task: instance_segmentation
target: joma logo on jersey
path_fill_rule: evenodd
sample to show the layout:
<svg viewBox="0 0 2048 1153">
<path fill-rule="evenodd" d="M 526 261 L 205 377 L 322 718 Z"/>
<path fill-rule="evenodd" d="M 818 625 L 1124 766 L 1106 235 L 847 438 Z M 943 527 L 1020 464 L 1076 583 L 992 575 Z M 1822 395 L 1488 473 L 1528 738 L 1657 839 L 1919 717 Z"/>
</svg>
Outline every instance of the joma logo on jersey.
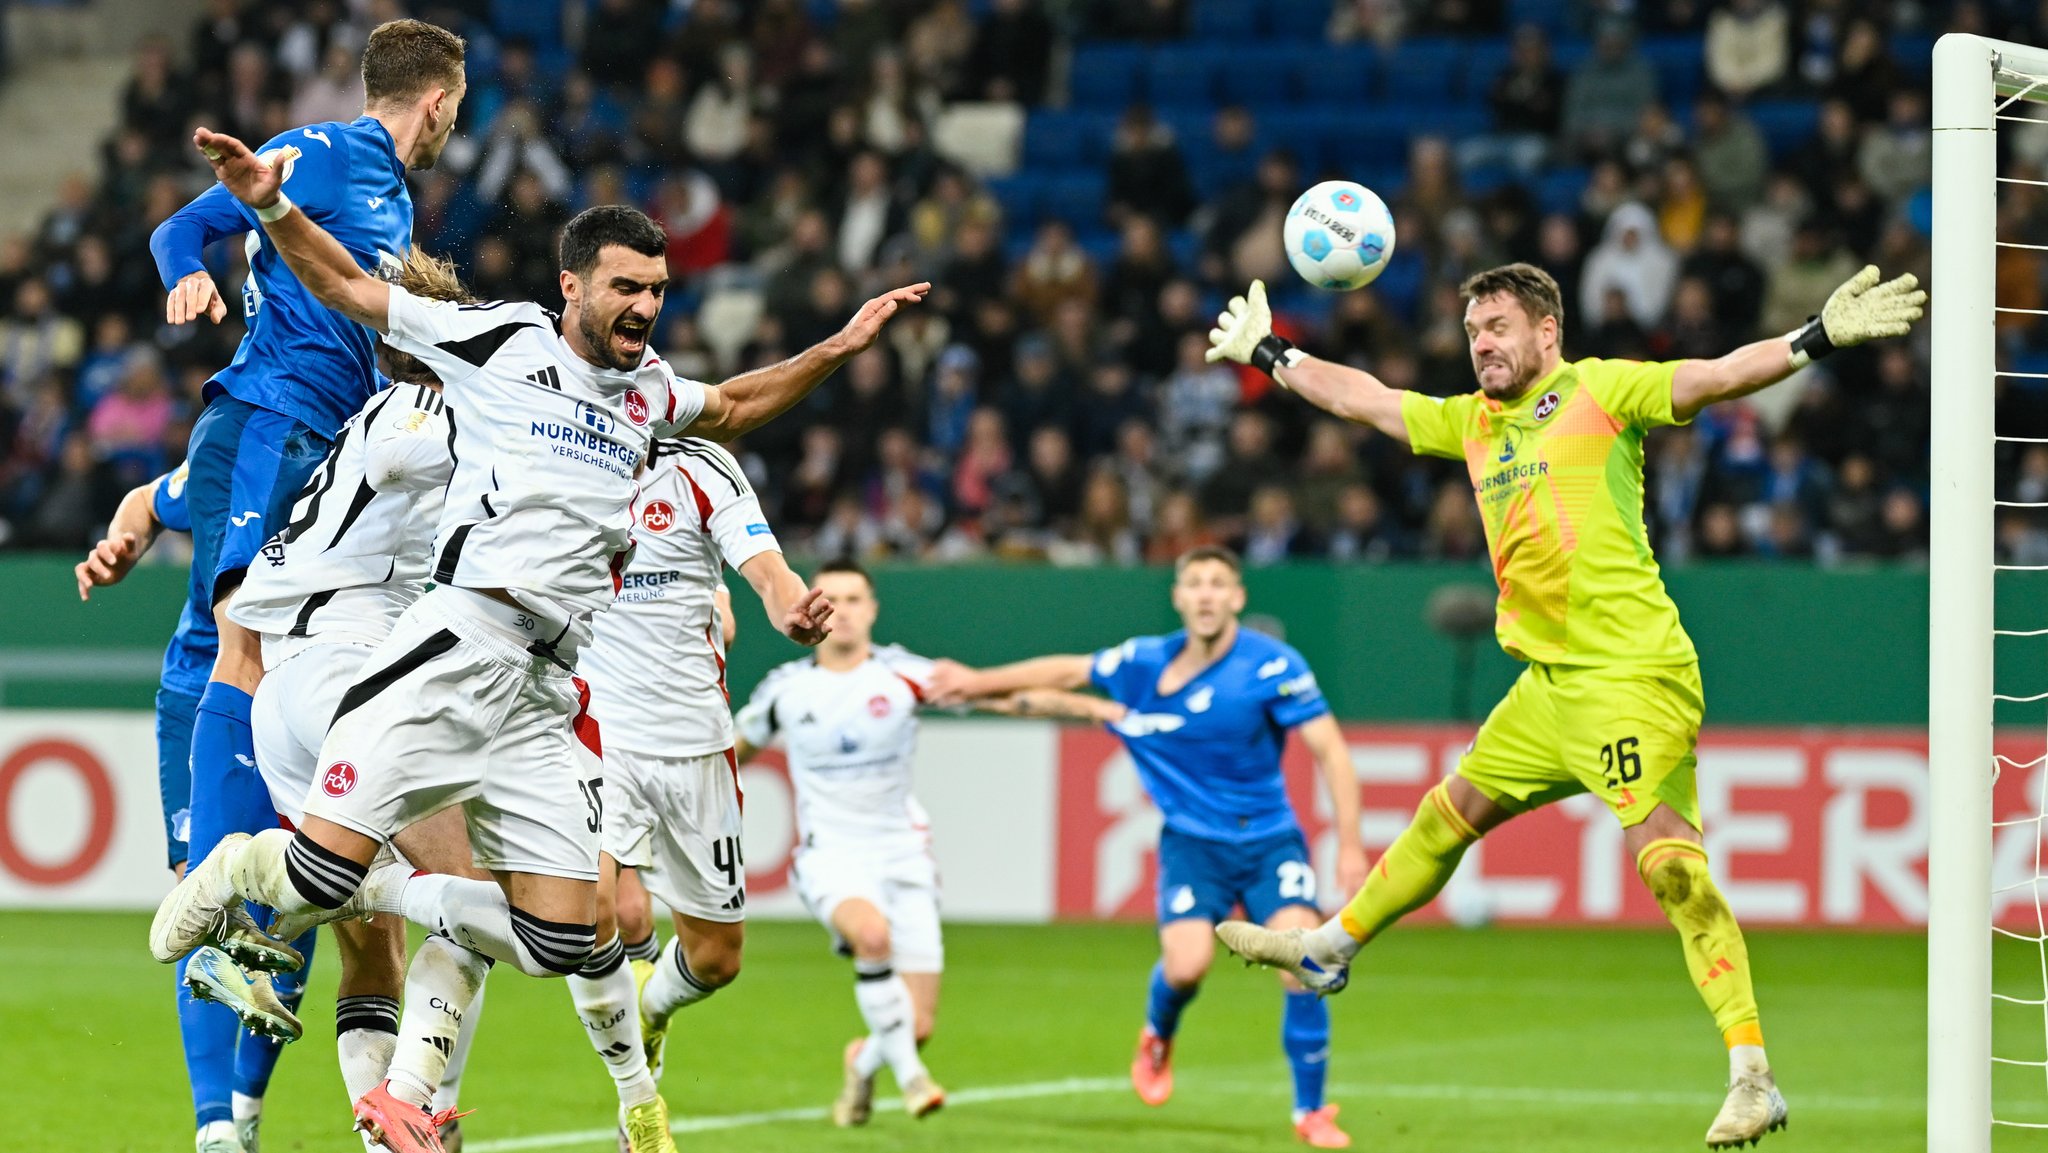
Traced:
<svg viewBox="0 0 2048 1153">
<path fill-rule="evenodd" d="M 676 524 L 676 511 L 673 505 L 663 500 L 655 500 L 648 503 L 643 511 L 642 524 L 651 532 L 659 534 L 669 532 Z"/>
<path fill-rule="evenodd" d="M 609 414 L 589 402 L 579 402 L 577 409 L 577 420 L 585 426 L 601 434 L 611 434 L 614 429 L 614 422 Z"/>
<path fill-rule="evenodd" d="M 624 396 L 624 408 L 628 421 L 637 426 L 643 426 L 648 423 L 651 415 L 650 407 L 646 396 L 637 389 L 628 389 Z"/>
</svg>

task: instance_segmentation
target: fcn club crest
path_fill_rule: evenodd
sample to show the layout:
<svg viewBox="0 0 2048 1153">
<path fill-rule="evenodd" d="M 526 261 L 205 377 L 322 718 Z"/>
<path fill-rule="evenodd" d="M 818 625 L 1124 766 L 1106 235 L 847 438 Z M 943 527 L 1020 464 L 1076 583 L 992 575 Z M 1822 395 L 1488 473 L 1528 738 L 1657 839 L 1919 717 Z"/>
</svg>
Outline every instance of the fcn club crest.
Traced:
<svg viewBox="0 0 2048 1153">
<path fill-rule="evenodd" d="M 650 532 L 658 534 L 665 533 L 675 526 L 676 513 L 672 504 L 662 500 L 654 500 L 647 504 L 642 515 L 642 523 Z"/>
<path fill-rule="evenodd" d="M 650 418 L 650 409 L 646 396 L 636 389 L 629 389 L 624 395 L 624 407 L 626 415 L 630 422 L 636 426 L 645 426 Z"/>
<path fill-rule="evenodd" d="M 344 796 L 353 790 L 357 782 L 357 770 L 350 762 L 338 761 L 328 767 L 322 778 L 322 789 L 326 795 L 335 798 Z"/>
<path fill-rule="evenodd" d="M 1557 391 L 1550 391 L 1539 399 L 1534 411 L 1534 417 L 1536 421 L 1541 422 L 1546 420 L 1555 413 L 1562 403 Z"/>
</svg>

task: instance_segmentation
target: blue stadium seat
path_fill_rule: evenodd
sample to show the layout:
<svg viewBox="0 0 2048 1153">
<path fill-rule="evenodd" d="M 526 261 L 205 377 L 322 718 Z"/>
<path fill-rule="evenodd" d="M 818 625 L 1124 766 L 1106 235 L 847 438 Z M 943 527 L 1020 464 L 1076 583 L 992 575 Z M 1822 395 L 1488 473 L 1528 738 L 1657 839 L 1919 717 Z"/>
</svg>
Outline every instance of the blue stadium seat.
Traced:
<svg viewBox="0 0 2048 1153">
<path fill-rule="evenodd" d="M 1515 182 L 1517 178 L 1513 170 L 1503 165 L 1483 165 L 1463 172 L 1460 179 L 1463 190 L 1474 197 L 1488 195 L 1507 185 Z"/>
<path fill-rule="evenodd" d="M 1296 100 L 1295 76 L 1292 65 L 1300 50 L 1288 47 L 1250 46 L 1230 52 L 1222 61 L 1219 71 L 1219 94 L 1224 102 L 1243 105 L 1253 110 L 1292 103 Z"/>
<path fill-rule="evenodd" d="M 1508 7 L 1508 22 L 1511 27 L 1533 24 L 1554 35 L 1570 32 L 1572 0 L 1510 0 Z"/>
<path fill-rule="evenodd" d="M 1190 18 L 1189 27 L 1193 39 L 1238 43 L 1261 36 L 1262 12 L 1258 0 L 1195 0 Z"/>
<path fill-rule="evenodd" d="M 1418 306 L 1424 284 L 1424 260 L 1419 253 L 1402 251 L 1397 237 L 1396 253 L 1368 290 L 1376 294 L 1394 315 L 1404 321 L 1412 322 L 1417 318 Z"/>
<path fill-rule="evenodd" d="M 1093 118 L 1087 112 L 1032 111 L 1026 125 L 1022 160 L 1028 168 L 1054 168 L 1080 165 L 1089 162 L 1091 149 L 1087 124 Z"/>
<path fill-rule="evenodd" d="M 1147 97 L 1153 105 L 1205 107 L 1215 102 L 1217 56 L 1208 46 L 1183 44 L 1162 46 L 1153 50 L 1145 62 Z"/>
<path fill-rule="evenodd" d="M 528 41 L 538 49 L 562 46 L 564 39 L 561 24 L 562 6 L 557 3 L 537 3 L 532 0 L 491 0 L 491 27 L 501 39 Z"/>
<path fill-rule="evenodd" d="M 1815 133 L 1819 117 L 1819 105 L 1814 101 L 1759 101 L 1749 106 L 1745 111 L 1763 135 L 1773 158 L 1779 160 L 1795 151 Z"/>
<path fill-rule="evenodd" d="M 1115 262 L 1120 246 L 1120 237 L 1114 231 L 1099 230 L 1077 233 L 1076 245 L 1086 253 L 1099 271 L 1105 273 Z"/>
<path fill-rule="evenodd" d="M 1383 93 L 1389 101 L 1420 103 L 1448 101 L 1458 89 L 1463 63 L 1463 48 L 1458 42 L 1444 38 L 1416 38 L 1394 45 L 1380 60 Z"/>
<path fill-rule="evenodd" d="M 1311 173 L 1318 170 L 1325 154 L 1324 139 L 1342 123 L 1342 115 L 1322 107 L 1272 111 L 1260 117 L 1258 123 L 1257 148 L 1262 152 L 1284 148 L 1295 156 L 1303 173 Z"/>
<path fill-rule="evenodd" d="M 1905 77 L 1917 81 L 1925 81 L 1931 73 L 1931 54 L 1933 46 L 1933 37 L 1921 34 L 1906 33 L 1892 36 L 1889 46 L 1889 53 Z"/>
<path fill-rule="evenodd" d="M 1298 88 L 1305 102 L 1352 105 L 1365 101 L 1373 90 L 1377 69 L 1373 53 L 1365 46 L 1325 47 L 1300 52 L 1294 59 L 1294 71 Z"/>
<path fill-rule="evenodd" d="M 1705 83 L 1703 67 L 1703 42 L 1698 35 L 1645 37 L 1640 43 L 1639 49 L 1658 74 L 1661 99 L 1667 108 L 1686 107 L 1694 102 Z"/>
<path fill-rule="evenodd" d="M 1563 78 L 1568 80 L 1572 72 L 1592 56 L 1592 46 L 1589 40 L 1573 37 L 1558 37 L 1551 40 L 1550 53 L 1553 64 L 1563 74 Z"/>
<path fill-rule="evenodd" d="M 1274 38 L 1296 41 L 1320 41 L 1325 38 L 1331 14 L 1331 4 L 1324 0 L 1272 0 L 1269 9 L 1269 29 Z"/>
<path fill-rule="evenodd" d="M 1038 223 L 1038 207 L 1046 181 L 1040 171 L 1027 168 L 1011 176 L 991 178 L 985 183 L 1002 208 L 1006 231 L 1013 235 L 1020 233 L 1028 234 Z"/>
<path fill-rule="evenodd" d="M 1258 158 L 1256 151 L 1231 154 L 1220 153 L 1212 149 L 1205 148 L 1200 150 L 1187 150 L 1188 172 L 1198 197 L 1205 201 L 1212 199 L 1233 187 L 1254 177 Z"/>
<path fill-rule="evenodd" d="M 1463 67 L 1464 91 L 1469 101 L 1480 102 L 1485 100 L 1494 82 L 1507 67 L 1511 59 L 1511 48 L 1506 41 L 1496 38 L 1487 38 L 1468 43 Z"/>
<path fill-rule="evenodd" d="M 1080 233 L 1098 230 L 1103 226 L 1103 210 L 1106 191 L 1106 176 L 1102 171 L 1090 168 L 1064 170 L 1047 178 L 1041 203 L 1042 217 L 1064 220 Z"/>
<path fill-rule="evenodd" d="M 1131 43 L 1096 42 L 1078 46 L 1073 53 L 1069 84 L 1070 99 L 1073 106 L 1120 109 L 1137 98 L 1145 56 L 1142 48 Z"/>
<path fill-rule="evenodd" d="M 1539 208 L 1544 214 L 1556 213 L 1577 214 L 1581 196 L 1590 180 L 1589 169 L 1574 167 L 1546 171 L 1538 177 L 1534 190 Z"/>
<path fill-rule="evenodd" d="M 1167 246 L 1172 256 L 1176 268 L 1191 269 L 1195 267 L 1199 261 L 1201 250 L 1201 239 L 1193 231 L 1186 229 L 1179 229 L 1170 233 L 1167 238 Z"/>
</svg>

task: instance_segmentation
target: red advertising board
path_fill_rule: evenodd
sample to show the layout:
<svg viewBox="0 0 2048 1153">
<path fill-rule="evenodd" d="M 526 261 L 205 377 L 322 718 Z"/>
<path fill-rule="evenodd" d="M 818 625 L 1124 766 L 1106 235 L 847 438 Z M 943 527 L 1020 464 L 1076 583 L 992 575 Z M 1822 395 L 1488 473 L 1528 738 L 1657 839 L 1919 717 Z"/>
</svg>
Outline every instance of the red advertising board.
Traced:
<svg viewBox="0 0 2048 1153">
<path fill-rule="evenodd" d="M 1716 729 L 1702 736 L 1699 773 L 1702 813 L 1712 865 L 1737 913 L 1750 923 L 1898 926 L 1926 920 L 1927 762 L 1924 730 Z M 1594 798 L 1583 796 L 1511 820 L 1470 851 L 1451 887 L 1418 917 L 1565 923 L 1662 923 L 1662 915 L 1634 874 L 1616 822 Z M 1158 819 L 1117 739 L 1102 731 L 1074 729 L 1062 734 L 1058 788 L 1055 912 L 1065 918 L 1150 917 L 1152 908 Z M 1454 767 L 1473 731 L 1468 728 L 1351 726 L 1346 728 L 1361 781 L 1367 847 L 1374 855 L 1396 836 L 1431 784 Z M 2044 780 L 2043 734 L 2013 732 L 1997 741 L 2003 769 L 1997 788 L 1996 866 L 1997 914 L 2002 924 L 2034 928 Z M 1326 906 L 1335 902 L 1329 806 L 1306 750 L 1295 740 L 1285 761 L 1288 786 L 1310 838 Z"/>
</svg>

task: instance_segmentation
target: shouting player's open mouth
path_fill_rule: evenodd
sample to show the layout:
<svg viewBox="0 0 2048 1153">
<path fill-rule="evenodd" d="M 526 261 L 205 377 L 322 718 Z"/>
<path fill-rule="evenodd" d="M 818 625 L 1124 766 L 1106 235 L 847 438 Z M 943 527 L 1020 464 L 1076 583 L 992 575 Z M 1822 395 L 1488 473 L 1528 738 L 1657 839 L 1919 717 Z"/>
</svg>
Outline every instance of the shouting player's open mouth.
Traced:
<svg viewBox="0 0 2048 1153">
<path fill-rule="evenodd" d="M 624 359 L 636 360 L 645 351 L 652 322 L 629 314 L 621 317 L 613 326 L 613 340 Z"/>
</svg>

